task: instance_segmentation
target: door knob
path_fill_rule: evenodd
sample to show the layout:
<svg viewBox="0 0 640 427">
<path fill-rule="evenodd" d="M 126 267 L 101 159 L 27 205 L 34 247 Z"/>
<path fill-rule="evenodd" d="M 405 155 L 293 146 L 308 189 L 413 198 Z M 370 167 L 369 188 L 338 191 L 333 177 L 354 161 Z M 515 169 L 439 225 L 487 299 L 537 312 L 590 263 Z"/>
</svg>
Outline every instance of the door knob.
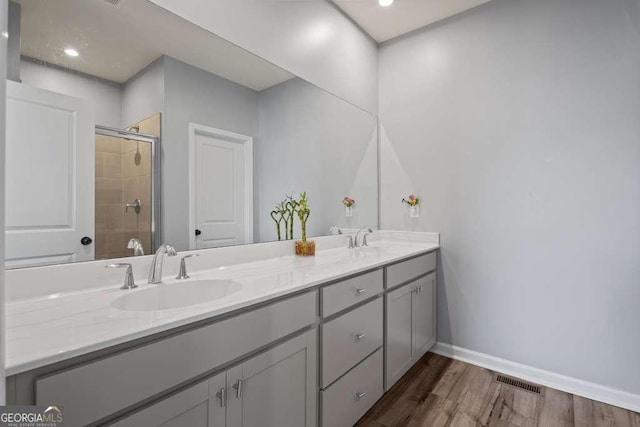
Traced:
<svg viewBox="0 0 640 427">
<path fill-rule="evenodd" d="M 195 231 L 195 235 L 198 236 L 202 234 L 201 230 L 197 229 Z"/>
<path fill-rule="evenodd" d="M 82 245 L 84 245 L 86 246 L 91 244 L 92 243 L 92 239 L 90 237 L 86 236 L 84 237 L 82 237 L 80 241 Z"/>
</svg>

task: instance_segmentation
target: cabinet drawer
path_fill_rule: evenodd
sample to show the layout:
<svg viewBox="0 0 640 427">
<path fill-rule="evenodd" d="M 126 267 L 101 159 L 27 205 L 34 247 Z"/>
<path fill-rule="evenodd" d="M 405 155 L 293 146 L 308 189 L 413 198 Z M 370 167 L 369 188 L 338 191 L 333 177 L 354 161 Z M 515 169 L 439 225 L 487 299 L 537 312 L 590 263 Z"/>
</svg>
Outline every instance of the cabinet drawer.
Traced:
<svg viewBox="0 0 640 427">
<path fill-rule="evenodd" d="M 391 288 L 416 278 L 421 275 L 425 274 L 432 270 L 436 269 L 437 253 L 436 251 L 390 266 L 386 268 L 387 276 L 386 287 Z"/>
<path fill-rule="evenodd" d="M 326 387 L 383 344 L 383 298 L 378 298 L 367 304 L 328 322 L 322 326 L 323 349 L 322 354 L 322 388 Z"/>
<path fill-rule="evenodd" d="M 349 427 L 354 425 L 376 402 L 383 395 L 383 362 L 382 349 L 379 349 L 329 388 L 321 392 L 322 400 L 322 427 Z"/>
<path fill-rule="evenodd" d="M 86 425 L 125 408 L 240 357 L 315 322 L 317 298 L 315 292 L 309 292 L 193 330 L 179 334 L 75 368 L 35 380 L 36 396 L 36 405 L 46 405 L 53 402 L 65 408 L 65 420 L 70 425 Z"/>
<path fill-rule="evenodd" d="M 327 317 L 351 306 L 383 291 L 383 270 L 378 270 L 372 272 L 348 279 L 326 287 L 322 289 L 322 316 Z"/>
</svg>

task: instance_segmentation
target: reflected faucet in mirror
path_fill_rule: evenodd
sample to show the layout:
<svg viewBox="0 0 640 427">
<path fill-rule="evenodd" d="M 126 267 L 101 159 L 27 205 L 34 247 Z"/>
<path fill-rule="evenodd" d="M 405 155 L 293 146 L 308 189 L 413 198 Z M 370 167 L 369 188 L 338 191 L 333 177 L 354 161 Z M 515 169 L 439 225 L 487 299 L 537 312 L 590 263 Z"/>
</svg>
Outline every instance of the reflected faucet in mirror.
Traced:
<svg viewBox="0 0 640 427">
<path fill-rule="evenodd" d="M 342 229 L 339 227 L 334 225 L 334 226 L 331 227 L 329 231 L 333 236 L 333 234 L 342 235 L 343 233 Z"/>
<path fill-rule="evenodd" d="M 127 248 L 129 249 L 133 249 L 134 251 L 133 255 L 136 256 L 142 256 L 144 255 L 144 251 L 143 246 L 140 240 L 136 238 L 132 238 L 128 241 Z"/>
</svg>

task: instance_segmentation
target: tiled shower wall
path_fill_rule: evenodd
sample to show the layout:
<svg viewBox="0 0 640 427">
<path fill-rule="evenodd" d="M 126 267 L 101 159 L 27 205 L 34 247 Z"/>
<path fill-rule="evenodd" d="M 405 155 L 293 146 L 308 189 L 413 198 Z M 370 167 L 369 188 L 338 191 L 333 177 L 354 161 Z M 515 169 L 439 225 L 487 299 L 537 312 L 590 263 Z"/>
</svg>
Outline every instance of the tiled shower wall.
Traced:
<svg viewBox="0 0 640 427">
<path fill-rule="evenodd" d="M 131 256 L 134 250 L 127 249 L 128 240 L 135 237 L 141 241 L 146 255 L 152 252 L 151 231 L 152 210 L 151 197 L 151 146 L 147 143 L 100 135 L 96 135 L 96 171 L 95 190 L 96 218 L 95 225 L 95 259 L 104 259 Z M 157 114 L 139 123 L 141 133 L 160 136 L 160 115 Z M 135 199 L 140 199 L 142 205 L 138 215 L 133 207 L 126 210 L 126 203 L 134 203 Z"/>
</svg>

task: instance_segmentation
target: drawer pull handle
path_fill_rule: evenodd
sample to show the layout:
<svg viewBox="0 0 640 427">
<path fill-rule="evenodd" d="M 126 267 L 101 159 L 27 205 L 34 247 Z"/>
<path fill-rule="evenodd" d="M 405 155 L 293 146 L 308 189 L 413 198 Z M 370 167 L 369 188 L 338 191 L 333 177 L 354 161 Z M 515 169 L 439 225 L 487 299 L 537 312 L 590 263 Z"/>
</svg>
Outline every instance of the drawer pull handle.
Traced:
<svg viewBox="0 0 640 427">
<path fill-rule="evenodd" d="M 223 387 L 216 393 L 216 397 L 218 397 L 220 402 L 220 407 L 225 407 L 226 397 L 226 391 L 224 387 Z"/>
<path fill-rule="evenodd" d="M 233 386 L 234 389 L 236 389 L 236 398 L 238 399 L 242 398 L 242 386 L 243 380 L 238 380 Z"/>
<path fill-rule="evenodd" d="M 365 290 L 367 289 L 359 288 L 357 289 L 355 290 L 357 291 L 355 291 L 357 295 L 359 295 L 367 291 Z"/>
<path fill-rule="evenodd" d="M 363 334 L 356 334 L 356 336 L 355 336 L 357 341 L 360 341 L 366 337 L 366 333 L 361 333 Z"/>
<path fill-rule="evenodd" d="M 365 397 L 368 394 L 365 392 L 357 392 L 356 395 L 356 400 L 359 400 Z"/>
</svg>

